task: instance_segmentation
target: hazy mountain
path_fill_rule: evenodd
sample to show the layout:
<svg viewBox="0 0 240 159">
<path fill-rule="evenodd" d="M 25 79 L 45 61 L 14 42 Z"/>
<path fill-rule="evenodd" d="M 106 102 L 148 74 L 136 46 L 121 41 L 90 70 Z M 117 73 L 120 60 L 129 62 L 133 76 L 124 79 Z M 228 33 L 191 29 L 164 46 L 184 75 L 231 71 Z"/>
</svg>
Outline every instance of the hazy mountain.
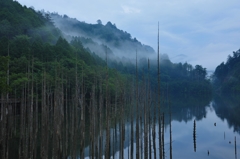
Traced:
<svg viewBox="0 0 240 159">
<path fill-rule="evenodd" d="M 84 46 L 89 48 L 92 51 L 101 56 L 105 55 L 105 51 L 102 46 L 108 46 L 112 53 L 117 57 L 121 59 L 123 58 L 132 59 L 136 58 L 136 50 L 137 50 L 139 58 L 144 57 L 156 56 L 155 52 L 153 48 L 147 45 L 145 45 L 140 42 L 135 38 L 132 38 L 130 34 L 125 31 L 118 29 L 115 24 L 108 22 L 104 26 L 99 19 L 97 24 L 89 24 L 78 20 L 74 18 L 71 18 L 66 15 L 62 16 L 56 13 L 51 13 L 50 15 L 55 26 L 59 28 L 67 36 L 80 36 L 82 42 Z"/>
<path fill-rule="evenodd" d="M 240 49 L 236 51 L 234 51 L 232 57 L 230 54 L 228 57 L 226 63 L 222 62 L 221 64 L 216 67 L 213 78 L 214 85 L 216 88 L 216 90 L 222 93 L 231 92 L 239 92 L 240 90 L 240 84 L 239 86 L 240 80 Z"/>
</svg>

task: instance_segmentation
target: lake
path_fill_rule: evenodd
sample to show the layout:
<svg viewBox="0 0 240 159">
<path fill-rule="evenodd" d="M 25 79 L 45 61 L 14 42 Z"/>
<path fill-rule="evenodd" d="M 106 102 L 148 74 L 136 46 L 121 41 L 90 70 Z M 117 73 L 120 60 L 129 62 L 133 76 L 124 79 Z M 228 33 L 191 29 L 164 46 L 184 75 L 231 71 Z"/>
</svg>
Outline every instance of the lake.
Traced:
<svg viewBox="0 0 240 159">
<path fill-rule="evenodd" d="M 216 97 L 213 99 L 209 100 L 209 98 L 195 98 L 177 99 L 177 101 L 173 103 L 171 124 L 172 128 L 172 158 L 181 159 L 191 158 L 192 159 L 201 159 L 205 158 L 216 159 L 222 159 L 231 158 L 236 159 L 239 154 L 240 156 L 240 150 L 239 146 L 240 140 L 239 132 L 240 132 L 239 122 L 240 116 L 236 115 L 237 119 L 233 117 L 240 109 L 239 97 Z M 165 159 L 170 159 L 170 131 L 169 116 L 166 112 L 165 116 L 164 145 Z M 124 143 L 124 158 L 130 158 L 129 155 L 131 150 L 130 145 L 130 133 L 131 125 L 127 120 L 125 123 L 125 135 L 126 137 Z M 157 150 L 159 150 L 158 134 L 159 126 L 156 122 L 156 135 L 157 137 L 156 142 Z M 121 152 L 117 151 L 112 154 L 112 158 L 119 158 Z M 194 139 L 193 135 L 194 127 L 194 119 L 196 123 L 195 134 L 195 149 L 194 146 Z M 135 159 L 136 147 L 136 139 L 134 139 L 134 148 L 133 153 Z M 144 143 L 143 139 L 144 135 L 143 132 L 140 139 L 143 148 L 144 147 Z M 150 158 L 154 158 L 153 150 Z M 141 158 L 144 158 L 143 150 L 142 152 Z M 157 158 L 159 158 L 159 151 L 157 151 Z M 88 154 L 89 149 L 86 149 L 86 154 Z M 236 140 L 236 152 L 235 149 L 235 138 Z M 153 144 L 151 140 L 151 149 Z M 115 132 L 113 128 L 111 132 Z"/>
<path fill-rule="evenodd" d="M 240 144 L 240 98 L 236 96 L 215 96 L 214 98 L 206 96 L 202 97 L 171 96 L 167 101 L 161 103 L 161 116 L 163 120 L 163 111 L 164 113 L 164 123 L 161 119 L 161 137 L 159 141 L 159 124 L 158 111 L 157 107 L 154 108 L 157 104 L 153 102 L 152 107 L 147 107 L 146 103 L 139 102 L 139 119 L 138 124 L 139 140 L 137 140 L 137 123 L 136 106 L 130 107 L 129 104 L 136 105 L 136 103 L 129 103 L 119 109 L 110 111 L 109 130 L 109 156 L 116 159 L 123 158 L 136 158 L 136 150 L 137 144 L 139 145 L 138 158 L 154 158 L 154 152 L 159 159 L 159 143 L 162 143 L 162 153 L 165 159 L 201 159 L 205 158 L 216 159 L 236 159 L 240 153 L 239 142 Z M 81 129 L 81 123 L 83 120 L 72 114 L 74 109 L 70 107 L 64 110 L 64 118 L 59 120 L 61 123 L 61 129 L 54 127 L 54 123 L 59 123 L 58 119 L 54 118 L 54 114 L 48 114 L 47 121 L 41 120 L 42 113 L 33 115 L 33 123 L 29 117 L 23 119 L 21 114 L 17 113 L 19 108 L 15 108 L 15 115 L 8 114 L 6 117 L 6 126 L 1 132 L 2 141 L 7 147 L 0 145 L 1 152 L 8 151 L 8 158 L 24 158 L 28 156 L 30 158 L 40 158 L 44 156 L 52 159 L 55 155 L 59 158 L 80 158 L 80 150 L 86 158 L 93 158 L 92 155 L 96 158 L 106 154 L 106 129 L 106 116 L 99 120 L 99 111 L 90 108 L 87 112 L 96 111 L 97 118 L 93 118 L 93 113 L 86 113 L 85 120 L 85 130 Z M 41 121 L 46 122 L 45 129 L 43 129 Z M 170 142 L 170 127 L 172 134 L 172 142 Z M 81 138 L 82 132 L 84 132 L 84 138 Z M 3 158 L 1 154 L 0 158 Z"/>
</svg>

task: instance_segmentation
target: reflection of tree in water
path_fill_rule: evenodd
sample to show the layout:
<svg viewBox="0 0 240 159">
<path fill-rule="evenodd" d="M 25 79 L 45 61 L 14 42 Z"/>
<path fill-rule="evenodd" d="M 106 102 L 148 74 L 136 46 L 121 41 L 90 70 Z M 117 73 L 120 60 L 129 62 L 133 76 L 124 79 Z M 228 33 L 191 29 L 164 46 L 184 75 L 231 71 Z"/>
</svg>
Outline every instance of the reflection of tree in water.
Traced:
<svg viewBox="0 0 240 159">
<path fill-rule="evenodd" d="M 233 127 L 234 131 L 240 133 L 240 115 L 239 117 L 240 111 L 240 96 L 232 95 L 228 95 L 230 96 L 215 96 L 213 102 L 213 107 L 215 110 L 217 116 L 223 120 L 226 119 L 229 126 L 229 127 Z"/>
<path fill-rule="evenodd" d="M 187 122 L 190 120 L 192 120 L 194 118 L 198 121 L 205 117 L 207 112 L 205 108 L 208 106 L 211 100 L 211 97 L 207 96 L 200 96 L 196 97 L 192 96 L 183 96 L 177 95 L 179 96 L 171 96 L 172 113 L 172 120 L 176 120 L 182 122 L 182 121 Z"/>
</svg>

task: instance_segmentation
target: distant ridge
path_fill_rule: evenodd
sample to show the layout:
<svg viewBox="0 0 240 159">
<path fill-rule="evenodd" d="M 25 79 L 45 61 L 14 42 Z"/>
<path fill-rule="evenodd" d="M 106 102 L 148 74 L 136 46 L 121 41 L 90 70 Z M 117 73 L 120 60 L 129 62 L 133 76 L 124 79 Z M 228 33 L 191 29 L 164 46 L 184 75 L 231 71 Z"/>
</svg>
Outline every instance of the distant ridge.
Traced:
<svg viewBox="0 0 240 159">
<path fill-rule="evenodd" d="M 147 45 L 145 45 L 140 42 L 135 38 L 132 38 L 131 34 L 130 34 L 125 31 L 118 29 L 115 24 L 108 22 L 104 25 L 102 24 L 101 20 L 97 20 L 97 24 L 89 24 L 78 20 L 74 18 L 71 18 L 66 15 L 62 16 L 56 13 L 51 13 L 50 15 L 55 26 L 59 28 L 66 36 L 79 36 L 82 38 L 82 42 L 84 46 L 89 48 L 92 51 L 98 54 L 102 55 L 99 45 L 107 45 L 110 49 L 112 53 L 120 59 L 125 58 L 135 59 L 136 48 L 140 58 L 155 55 L 155 52 L 153 48 Z"/>
</svg>

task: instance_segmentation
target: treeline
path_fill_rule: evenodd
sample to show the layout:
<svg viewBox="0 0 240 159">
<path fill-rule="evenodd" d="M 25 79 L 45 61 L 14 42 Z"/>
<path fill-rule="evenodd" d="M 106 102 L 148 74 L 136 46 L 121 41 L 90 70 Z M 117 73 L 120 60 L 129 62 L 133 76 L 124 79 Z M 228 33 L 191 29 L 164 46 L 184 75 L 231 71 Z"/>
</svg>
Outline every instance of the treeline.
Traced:
<svg viewBox="0 0 240 159">
<path fill-rule="evenodd" d="M 233 127 L 233 131 L 236 132 L 240 133 L 240 128 L 239 130 L 240 123 L 240 119 L 239 115 L 240 111 L 240 98 L 239 94 L 240 93 L 236 94 L 231 93 L 230 95 L 229 93 L 227 97 L 225 94 L 224 94 L 220 96 L 216 95 L 214 98 L 214 103 L 213 107 L 215 110 L 218 117 L 222 120 L 226 120 L 229 126 L 229 127 Z"/>
<path fill-rule="evenodd" d="M 192 95 L 201 95 L 205 94 L 207 95 L 211 94 L 211 85 L 210 80 L 207 76 L 207 72 L 205 67 L 204 69 L 201 65 L 196 65 L 194 68 L 191 64 L 185 63 L 172 63 L 166 55 L 161 55 L 162 59 L 160 61 L 160 81 L 161 93 L 164 94 L 171 94 Z M 152 84 L 152 89 L 156 88 L 157 84 L 157 61 L 153 61 L 150 65 L 150 76 Z M 141 59 L 141 68 L 140 76 L 143 77 L 147 72 L 147 59 Z"/>
<path fill-rule="evenodd" d="M 86 37 L 94 39 L 100 39 L 102 40 L 109 45 L 111 45 L 111 44 L 117 48 L 121 48 L 125 41 L 126 42 L 131 43 L 132 46 L 137 47 L 141 50 L 145 50 L 145 52 L 152 53 L 154 53 L 154 49 L 149 46 L 144 45 L 135 38 L 132 37 L 130 33 L 128 33 L 125 31 L 118 29 L 116 25 L 111 23 L 110 21 L 108 22 L 104 25 L 102 24 L 101 20 L 97 20 L 97 24 L 87 24 L 89 23 L 79 21 L 75 18 L 71 18 L 66 15 L 61 16 L 57 13 L 49 13 L 55 24 L 58 28 L 62 30 L 65 34 L 70 35 L 74 34 L 79 35 L 83 35 L 81 36 Z"/>
<path fill-rule="evenodd" d="M 0 37 L 4 37 L 5 36 L 10 39 L 13 39 L 15 36 L 20 35 L 26 35 L 33 38 L 38 38 L 44 41 L 52 44 L 56 43 L 57 39 L 61 36 L 61 34 L 60 30 L 56 28 L 53 24 L 49 15 L 45 15 L 45 16 L 31 8 L 27 8 L 26 6 L 23 6 L 16 1 L 8 0 L 1 0 L 0 3 Z M 5 45 L 5 42 L 4 44 L 1 45 Z"/>
<path fill-rule="evenodd" d="M 41 83 L 41 76 L 44 71 L 49 75 L 49 81 L 53 82 L 56 75 L 54 71 L 59 67 L 61 67 L 62 71 L 69 79 L 73 80 L 74 73 L 77 65 L 78 71 L 84 69 L 82 73 L 87 82 L 88 86 L 90 89 L 94 79 L 93 77 L 101 74 L 105 69 L 106 65 L 106 61 L 103 60 L 96 55 L 90 54 L 88 50 L 84 48 L 79 38 L 72 38 L 70 43 L 60 36 L 63 36 L 60 30 L 55 27 L 48 14 L 43 15 L 39 12 L 37 13 L 31 8 L 27 8 L 26 6 L 22 6 L 16 1 L 7 0 L 9 1 L 0 1 L 1 12 L 0 13 L 0 45 L 1 67 L 1 74 L 5 74 L 8 72 L 8 80 L 9 87 L 12 91 L 21 88 L 23 83 L 28 81 L 27 74 L 32 70 L 32 75 L 35 82 L 39 84 Z M 120 79 L 117 74 L 116 70 L 109 69 L 109 76 L 111 83 L 116 79 Z M 1 87 L 3 88 L 6 83 L 2 81 Z"/>
<path fill-rule="evenodd" d="M 106 73 L 106 62 L 102 60 L 97 56 L 93 56 L 83 48 L 80 41 L 76 38 L 72 40 L 70 44 L 64 39 L 60 37 L 57 41 L 55 45 L 51 45 L 42 41 L 37 39 L 33 40 L 29 37 L 25 35 L 19 35 L 10 40 L 5 37 L 0 37 L 1 49 L 0 53 L 1 55 L 1 73 L 6 75 L 1 77 L 6 77 L 8 71 L 9 86 L 8 84 L 10 90 L 21 90 L 24 83 L 33 80 L 38 87 L 42 82 L 42 76 L 45 71 L 47 76 L 47 80 L 53 89 L 54 87 L 54 83 L 57 78 L 56 71 L 62 74 L 61 78 L 67 78 L 70 83 L 70 87 L 74 87 L 71 85 L 75 79 L 75 71 L 82 72 L 81 76 L 87 81 L 86 82 L 86 89 L 91 89 L 91 87 L 94 82 L 94 78 L 98 78 L 98 79 Z M 111 89 L 114 90 L 114 81 L 118 80 L 126 78 L 115 70 L 109 68 L 109 74 Z M 1 81 L 1 88 L 5 87 L 3 83 L 7 84 L 6 78 Z M 81 79 L 82 77 L 77 77 Z M 64 82 L 66 85 L 66 80 Z"/>
<path fill-rule="evenodd" d="M 213 82 L 216 92 L 221 93 L 236 93 L 240 92 L 240 49 L 236 51 L 234 51 L 232 57 L 230 54 L 228 57 L 226 63 L 222 62 L 219 66 L 216 67 L 213 78 Z"/>
</svg>

